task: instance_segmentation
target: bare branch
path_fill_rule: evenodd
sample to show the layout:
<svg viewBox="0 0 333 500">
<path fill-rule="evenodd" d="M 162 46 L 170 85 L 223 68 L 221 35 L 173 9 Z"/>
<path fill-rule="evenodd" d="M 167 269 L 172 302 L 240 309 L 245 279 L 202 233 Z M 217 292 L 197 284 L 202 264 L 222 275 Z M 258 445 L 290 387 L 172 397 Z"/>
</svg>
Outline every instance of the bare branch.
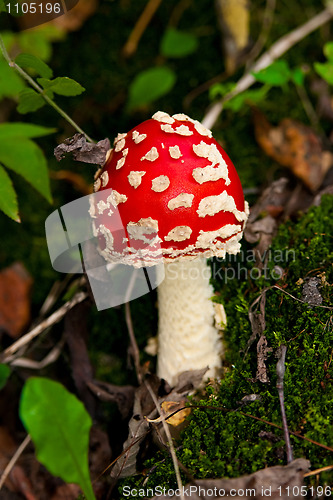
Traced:
<svg viewBox="0 0 333 500">
<path fill-rule="evenodd" d="M 68 311 L 88 297 L 88 294 L 84 292 L 78 292 L 72 299 L 66 303 L 56 311 L 48 318 L 43 321 L 29 332 L 23 336 L 15 342 L 5 350 L 1 359 L 1 363 L 7 363 L 12 360 L 11 356 L 21 348 L 30 342 L 39 335 L 45 330 L 62 319 Z"/>
<path fill-rule="evenodd" d="M 232 98 L 246 90 L 254 84 L 256 80 L 252 74 L 252 72 L 258 72 L 266 68 L 296 44 L 318 28 L 332 19 L 333 15 L 333 9 L 327 8 L 304 24 L 279 39 L 265 52 L 242 78 L 238 82 L 233 90 L 224 96 L 222 100 L 214 104 L 206 113 L 202 121 L 203 125 L 209 129 L 213 127 L 223 109 L 224 103 L 230 101 Z"/>
</svg>

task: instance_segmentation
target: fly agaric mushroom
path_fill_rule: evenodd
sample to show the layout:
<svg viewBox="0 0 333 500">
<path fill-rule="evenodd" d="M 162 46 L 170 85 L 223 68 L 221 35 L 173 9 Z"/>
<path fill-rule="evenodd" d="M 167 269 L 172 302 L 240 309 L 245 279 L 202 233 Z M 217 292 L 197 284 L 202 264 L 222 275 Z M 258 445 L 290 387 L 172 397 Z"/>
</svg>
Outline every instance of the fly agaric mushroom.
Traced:
<svg viewBox="0 0 333 500">
<path fill-rule="evenodd" d="M 214 290 L 210 284 L 211 271 L 206 259 L 213 256 L 225 257 L 226 253 L 235 254 L 239 252 L 240 241 L 248 214 L 248 206 L 244 199 L 240 181 L 233 164 L 219 144 L 212 137 L 212 133 L 200 123 L 183 114 L 169 115 L 163 112 L 156 112 L 152 118 L 142 123 L 126 134 L 118 134 L 104 166 L 97 174 L 94 189 L 101 195 L 103 190 L 111 188 L 113 194 L 89 211 L 94 218 L 94 233 L 100 240 L 100 253 L 109 261 L 137 266 L 153 266 L 159 259 L 163 258 L 165 278 L 158 288 L 159 325 L 158 340 L 158 375 L 172 385 L 176 383 L 179 374 L 184 371 L 209 367 L 208 376 L 216 376 L 221 365 L 221 344 L 220 335 L 213 325 L 214 307 L 211 299 Z M 112 233 L 112 212 L 116 206 L 128 237 L 116 242 Z M 137 258 L 138 252 L 144 256 L 144 262 Z"/>
</svg>

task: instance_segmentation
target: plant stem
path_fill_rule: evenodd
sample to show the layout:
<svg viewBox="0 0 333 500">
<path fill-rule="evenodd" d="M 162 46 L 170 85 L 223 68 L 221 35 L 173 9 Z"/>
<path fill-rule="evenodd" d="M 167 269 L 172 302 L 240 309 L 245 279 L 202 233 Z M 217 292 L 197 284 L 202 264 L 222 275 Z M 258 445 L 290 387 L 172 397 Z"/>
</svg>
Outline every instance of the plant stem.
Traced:
<svg viewBox="0 0 333 500">
<path fill-rule="evenodd" d="M 88 142 L 94 143 L 95 141 L 87 135 L 75 121 L 63 110 L 51 99 L 44 93 L 44 89 L 38 85 L 28 73 L 27 73 L 11 59 L 5 47 L 5 46 L 2 38 L 0 34 L 0 48 L 5 59 L 8 62 L 9 66 L 16 70 L 38 93 L 40 93 L 44 100 L 58 112 L 72 127 L 80 133 L 84 135 Z"/>
<path fill-rule="evenodd" d="M 144 382 L 148 390 L 158 412 L 160 417 L 162 417 L 162 425 L 167 438 L 168 443 L 169 447 L 169 450 L 173 463 L 177 484 L 180 494 L 179 493 L 180 500 L 185 500 L 182 491 L 182 482 L 180 474 L 179 465 L 175 450 L 173 443 L 172 438 L 169 427 L 165 420 L 165 416 L 164 412 L 161 408 L 157 399 L 148 381 L 147 380 Z"/>
<path fill-rule="evenodd" d="M 16 451 L 6 467 L 1 476 L 0 481 L 0 490 L 1 490 L 8 476 L 14 467 L 17 461 L 20 457 L 27 445 L 30 443 L 31 439 L 29 435 L 30 434 L 28 434 L 23 441 Z"/>
</svg>

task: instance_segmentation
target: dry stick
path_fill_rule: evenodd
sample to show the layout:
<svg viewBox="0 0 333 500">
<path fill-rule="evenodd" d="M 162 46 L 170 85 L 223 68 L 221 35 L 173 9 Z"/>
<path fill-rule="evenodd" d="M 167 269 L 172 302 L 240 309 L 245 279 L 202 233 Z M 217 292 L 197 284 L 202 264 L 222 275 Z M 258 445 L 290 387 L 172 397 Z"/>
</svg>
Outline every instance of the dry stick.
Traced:
<svg viewBox="0 0 333 500">
<path fill-rule="evenodd" d="M 157 399 L 149 383 L 145 380 L 145 384 L 147 388 L 159 414 L 162 419 L 162 424 L 168 441 L 170 454 L 172 459 L 176 477 L 177 483 L 178 488 L 180 493 L 179 496 L 181 500 L 184 500 L 184 496 L 182 492 L 183 485 L 182 484 L 179 467 L 178 461 L 169 428 L 165 421 L 165 416 L 160 407 Z"/>
<path fill-rule="evenodd" d="M 304 304 L 309 305 L 306 301 L 299 299 L 277 285 L 273 285 L 273 286 L 266 289 L 267 290 L 275 288 L 276 289 L 282 292 L 290 297 L 295 300 L 299 302 Z M 326 309 L 331 310 L 333 309 L 333 307 L 329 306 L 315 305 L 310 306 L 313 307 L 318 307 Z"/>
<path fill-rule="evenodd" d="M 224 103 L 231 100 L 235 96 L 246 90 L 257 81 L 251 73 L 254 72 L 259 72 L 267 67 L 286 52 L 297 43 L 324 24 L 331 20 L 333 16 L 333 8 L 327 8 L 320 13 L 301 26 L 292 31 L 278 40 L 271 46 L 269 50 L 264 53 L 251 68 L 238 82 L 234 90 L 230 92 L 220 101 L 214 104 L 206 113 L 202 121 L 203 125 L 210 129 L 213 127 L 223 109 Z"/>
<path fill-rule="evenodd" d="M 23 336 L 6 349 L 5 350 L 2 357 L 1 362 L 6 363 L 11 361 L 11 356 L 18 350 L 39 335 L 46 329 L 61 320 L 69 310 L 87 298 L 88 294 L 84 292 L 78 292 L 72 299 L 66 303 L 56 311 L 48 318 L 43 321 L 29 332 Z"/>
<path fill-rule="evenodd" d="M 273 21 L 276 4 L 276 0 L 267 0 L 265 10 L 263 17 L 262 26 L 261 31 L 258 38 L 256 42 L 252 48 L 249 54 L 246 63 L 246 68 L 252 65 L 253 61 L 257 58 L 264 46 L 268 37 Z"/>
<path fill-rule="evenodd" d="M 6 467 L 0 479 L 0 491 L 8 476 L 26 447 L 30 442 L 31 440 L 29 435 L 27 435 L 24 440 L 18 448 Z"/>
<path fill-rule="evenodd" d="M 133 358 L 136 371 L 137 378 L 140 385 L 142 382 L 142 374 L 140 362 L 140 352 L 136 340 L 134 332 L 132 320 L 131 315 L 129 302 L 125 302 L 125 317 L 131 344 Z"/>
<path fill-rule="evenodd" d="M 309 442 L 324 449 L 329 450 L 327 451 L 333 452 L 333 448 L 318 442 L 300 434 L 289 430 L 289 434 Z M 276 428 L 283 430 L 283 427 L 279 425 L 256 416 L 240 411 L 238 412 L 243 415 L 261 422 Z"/>
<path fill-rule="evenodd" d="M 138 44 L 144 32 L 152 18 L 159 6 L 162 0 L 149 0 L 133 29 L 122 51 L 125 56 L 129 57 L 133 55 L 137 49 Z"/>
<path fill-rule="evenodd" d="M 266 42 L 271 26 L 273 19 L 274 12 L 276 3 L 276 0 L 267 0 L 265 11 L 263 18 L 262 28 L 257 41 L 247 56 L 246 65 L 246 69 L 251 66 L 254 61 L 261 51 Z M 203 83 L 188 93 L 185 97 L 183 102 L 184 106 L 188 108 L 193 100 L 201 94 L 209 89 L 213 84 L 221 81 L 228 75 L 224 72 L 216 76 Z"/>
<path fill-rule="evenodd" d="M 318 131 L 319 127 L 322 131 L 317 114 L 307 93 L 304 86 L 296 85 L 295 86 L 296 90 L 302 103 L 305 112 L 313 128 L 317 129 Z M 324 133 L 323 136 L 325 135 Z"/>
<path fill-rule="evenodd" d="M 125 317 L 131 344 L 133 358 L 136 371 L 137 378 L 140 385 L 142 382 L 142 372 L 140 362 L 140 352 L 136 340 L 133 327 L 129 302 L 135 283 L 138 271 L 137 269 L 133 271 L 126 293 L 125 298 Z"/>
<path fill-rule="evenodd" d="M 27 368 L 36 370 L 40 370 L 53 363 L 57 360 L 62 352 L 65 342 L 63 338 L 62 338 L 41 361 L 36 361 L 24 357 L 20 357 L 13 360 L 10 364 L 13 366 Z"/>
<path fill-rule="evenodd" d="M 285 345 L 280 345 L 280 356 L 276 367 L 277 377 L 277 383 L 276 385 L 279 397 L 283 427 L 286 446 L 287 458 L 287 462 L 289 463 L 293 461 L 293 456 L 288 427 L 285 409 L 284 400 L 284 385 L 285 363 L 285 359 L 287 348 Z"/>
<path fill-rule="evenodd" d="M 46 316 L 68 285 L 69 281 L 71 280 L 73 275 L 67 273 L 63 280 L 54 282 L 39 312 L 39 320 Z"/>
<path fill-rule="evenodd" d="M 303 475 L 305 476 L 302 477 L 308 477 L 314 475 L 320 474 L 321 472 L 325 472 L 329 471 L 333 469 L 333 465 L 329 465 L 331 466 L 326 466 L 309 472 Z"/>
</svg>

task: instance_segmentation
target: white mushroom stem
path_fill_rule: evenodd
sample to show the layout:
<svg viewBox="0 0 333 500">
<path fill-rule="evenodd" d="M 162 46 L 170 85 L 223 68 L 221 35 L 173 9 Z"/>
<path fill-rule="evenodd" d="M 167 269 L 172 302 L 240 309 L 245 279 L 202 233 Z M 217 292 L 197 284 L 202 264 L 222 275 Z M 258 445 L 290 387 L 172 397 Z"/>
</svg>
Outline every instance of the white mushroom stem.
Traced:
<svg viewBox="0 0 333 500">
<path fill-rule="evenodd" d="M 158 361 L 157 372 L 160 378 L 164 378 L 172 387 L 176 384 L 179 374 L 185 371 L 210 367 L 205 377 L 216 377 L 221 366 L 221 340 L 218 332 L 213 325 L 214 319 L 214 306 L 212 301 L 213 289 L 209 282 L 211 275 L 211 271 L 205 258 L 197 258 L 193 260 L 177 261 L 165 264 L 165 278 L 158 288 L 159 325 L 158 342 Z"/>
</svg>

